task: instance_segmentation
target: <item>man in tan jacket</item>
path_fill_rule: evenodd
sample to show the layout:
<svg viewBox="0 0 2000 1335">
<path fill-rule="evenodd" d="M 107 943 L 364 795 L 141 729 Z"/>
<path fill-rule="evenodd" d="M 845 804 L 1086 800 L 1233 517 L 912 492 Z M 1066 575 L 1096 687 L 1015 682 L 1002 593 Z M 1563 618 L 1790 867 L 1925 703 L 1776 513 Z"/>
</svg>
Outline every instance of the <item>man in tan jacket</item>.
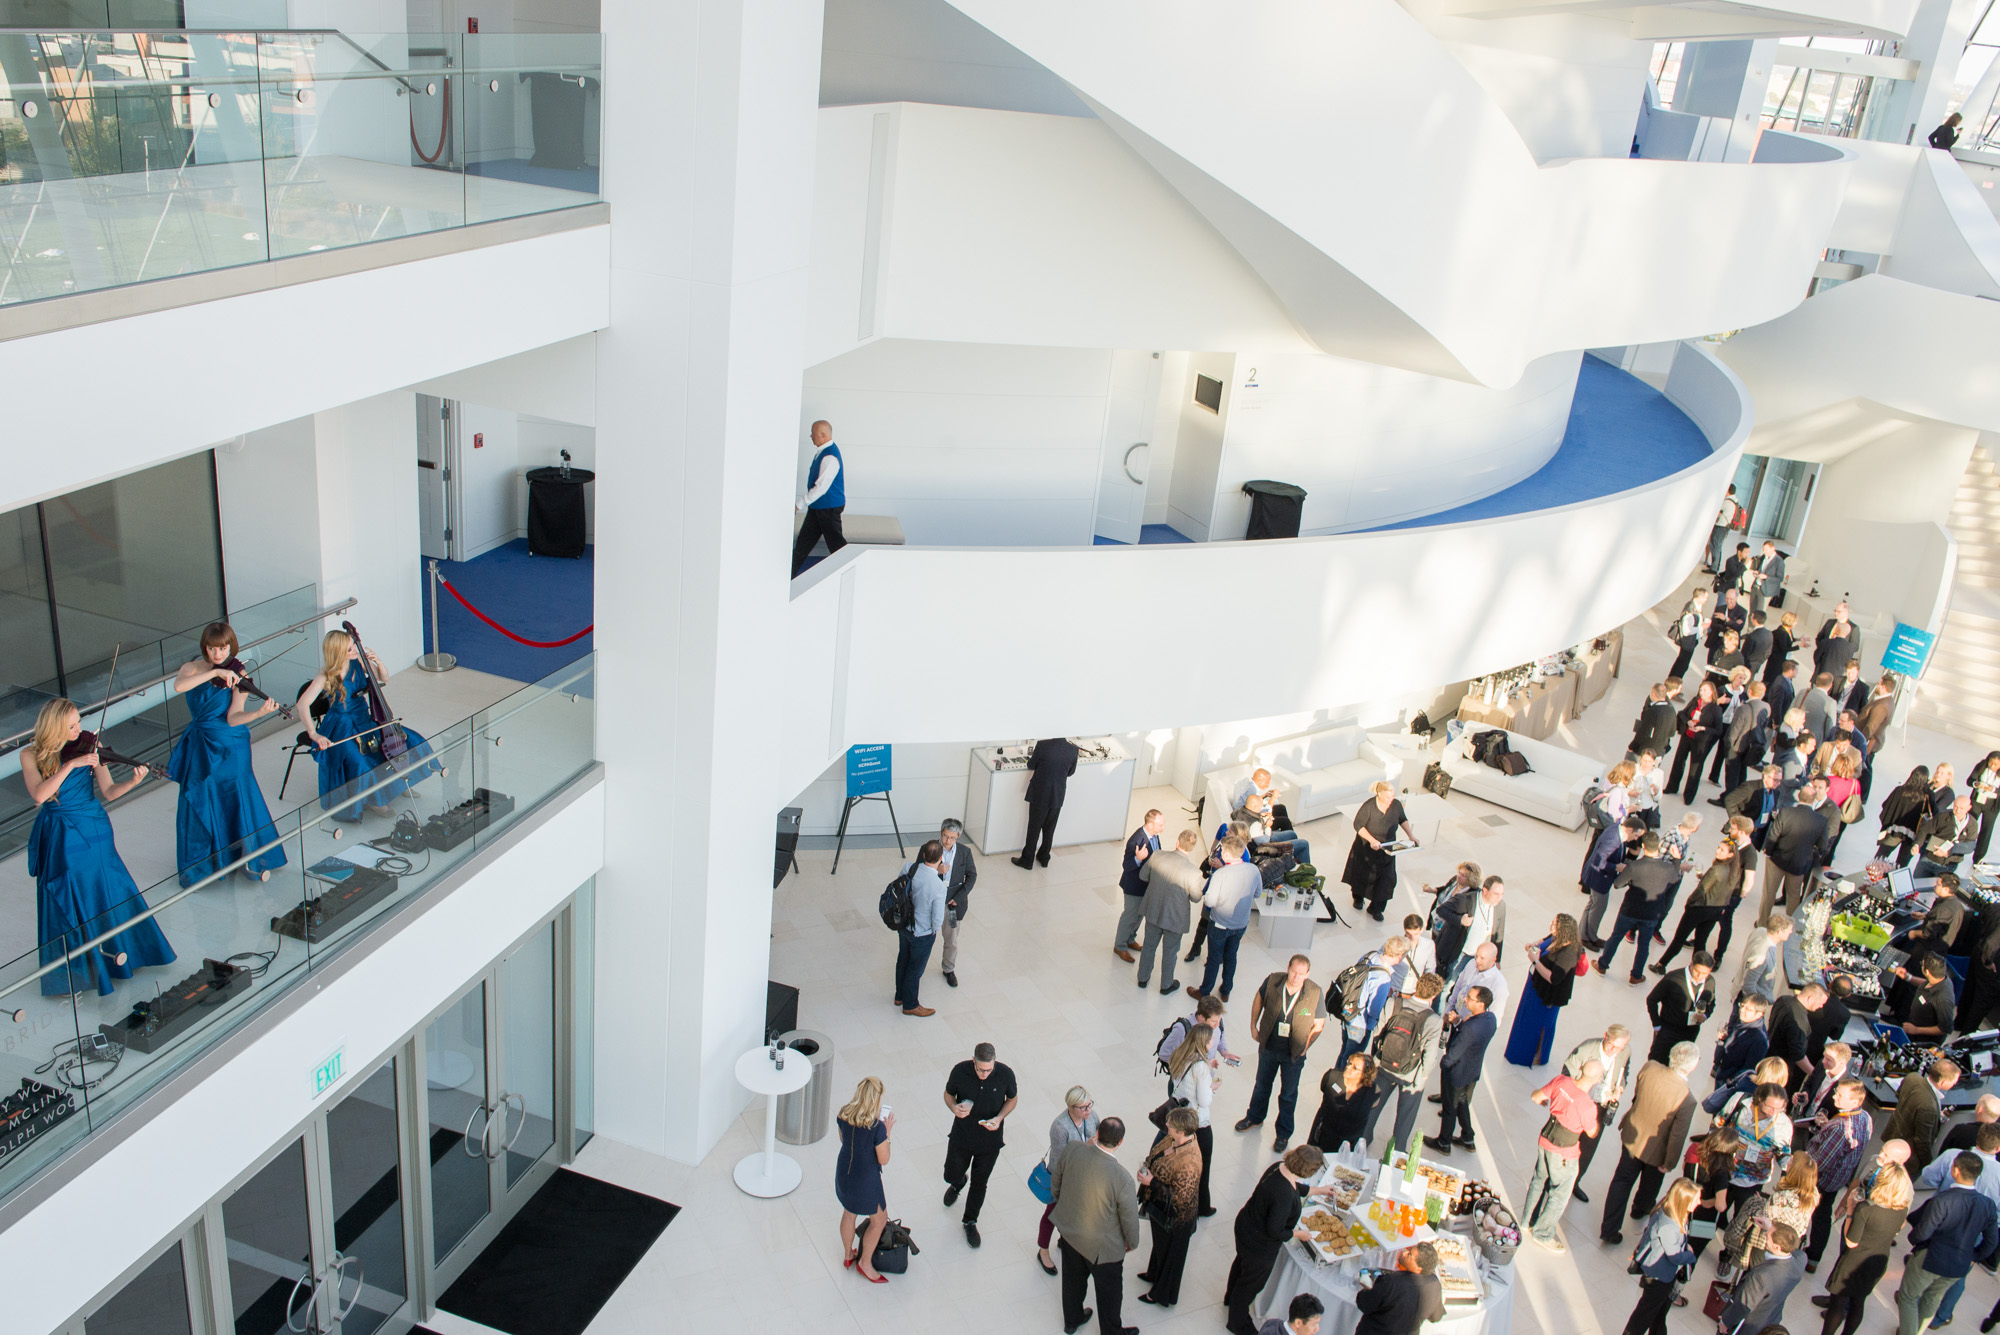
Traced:
<svg viewBox="0 0 2000 1335">
<path fill-rule="evenodd" d="M 1124 1138 L 1125 1128 L 1121 1118 L 1104 1117 L 1093 1140 L 1071 1142 L 1050 1169 L 1055 1224 L 1060 1236 L 1062 1299 L 1065 1335 L 1072 1335 L 1091 1319 L 1092 1310 L 1082 1305 L 1088 1286 L 1095 1283 L 1100 1329 L 1106 1335 L 1122 1333 L 1122 1271 L 1125 1254 L 1137 1248 L 1140 1238 L 1136 1180 L 1112 1155 Z"/>
<path fill-rule="evenodd" d="M 1698 1049 L 1692 1042 L 1679 1042 L 1670 1051 L 1667 1064 L 1647 1061 L 1634 1083 L 1631 1103 L 1620 1125 L 1621 1156 L 1607 1192 L 1599 1238 L 1612 1246 L 1622 1242 L 1621 1221 L 1629 1200 L 1634 1219 L 1644 1219 L 1654 1207 L 1665 1176 L 1679 1167 L 1697 1104 L 1686 1079 L 1698 1061 Z"/>
</svg>

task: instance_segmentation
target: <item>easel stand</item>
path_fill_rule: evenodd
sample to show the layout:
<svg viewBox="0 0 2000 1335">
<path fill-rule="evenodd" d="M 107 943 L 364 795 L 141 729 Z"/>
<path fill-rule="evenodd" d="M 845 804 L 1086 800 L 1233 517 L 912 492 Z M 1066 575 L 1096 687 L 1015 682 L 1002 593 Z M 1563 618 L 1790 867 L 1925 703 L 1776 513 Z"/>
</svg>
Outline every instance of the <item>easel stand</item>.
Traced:
<svg viewBox="0 0 2000 1335">
<path fill-rule="evenodd" d="M 870 800 L 882 800 L 887 804 L 900 855 L 907 857 L 907 853 L 900 835 L 900 830 L 895 816 L 891 794 L 886 792 L 847 797 L 838 829 L 836 853 L 831 872 L 836 873 L 851 813 L 859 803 Z"/>
</svg>

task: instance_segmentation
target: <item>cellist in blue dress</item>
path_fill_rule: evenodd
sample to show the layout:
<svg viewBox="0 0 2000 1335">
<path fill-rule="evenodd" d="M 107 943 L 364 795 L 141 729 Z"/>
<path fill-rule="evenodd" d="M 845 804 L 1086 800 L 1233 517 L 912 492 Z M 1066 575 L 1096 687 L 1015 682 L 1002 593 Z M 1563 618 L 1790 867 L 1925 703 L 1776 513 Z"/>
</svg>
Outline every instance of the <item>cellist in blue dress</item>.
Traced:
<svg viewBox="0 0 2000 1335">
<path fill-rule="evenodd" d="M 169 759 L 167 775 L 180 786 L 176 825 L 177 863 L 181 884 L 190 886 L 253 849 L 274 840 L 277 834 L 252 768 L 248 725 L 279 708 L 267 696 L 259 709 L 249 710 L 246 692 L 238 688 L 243 675 L 233 668 L 239 646 L 235 632 L 226 622 L 214 622 L 204 629 L 200 640 L 201 657 L 180 667 L 172 688 L 186 700 L 190 718 Z M 285 851 L 279 846 L 257 856 L 243 870 L 263 881 L 286 862 Z"/>
<path fill-rule="evenodd" d="M 20 766 L 29 797 L 38 806 L 28 845 L 28 867 L 37 884 L 38 938 L 42 965 L 54 963 L 70 950 L 147 910 L 148 906 L 116 850 L 111 822 L 102 802 L 120 797 L 146 778 L 146 767 L 135 767 L 131 778 L 117 783 L 95 749 L 73 746 L 83 735 L 78 708 L 66 699 L 53 699 L 41 707 L 32 743 L 20 751 Z M 155 920 L 148 917 L 42 978 L 43 995 L 65 995 L 93 985 L 100 995 L 111 993 L 114 981 L 130 978 L 135 967 L 170 964 L 176 956 Z"/>
<path fill-rule="evenodd" d="M 428 743 L 417 731 L 399 722 L 393 723 L 407 743 L 407 750 L 392 759 L 386 758 L 380 741 L 385 728 L 374 719 L 368 702 L 370 666 L 377 681 L 387 678 L 379 659 L 370 653 L 365 666 L 353 637 L 343 630 L 331 630 L 322 638 L 323 670 L 308 683 L 297 702 L 297 714 L 315 748 L 322 808 L 332 809 L 348 789 L 362 790 L 382 777 L 374 771 L 386 763 L 405 773 L 405 778 L 368 795 L 365 804 L 367 814 L 394 815 L 387 802 L 409 789 L 436 768 Z M 356 800 L 334 814 L 336 820 L 359 821 L 364 813 L 364 802 Z M 315 724 L 310 707 L 324 692 L 330 703 L 324 718 Z"/>
</svg>

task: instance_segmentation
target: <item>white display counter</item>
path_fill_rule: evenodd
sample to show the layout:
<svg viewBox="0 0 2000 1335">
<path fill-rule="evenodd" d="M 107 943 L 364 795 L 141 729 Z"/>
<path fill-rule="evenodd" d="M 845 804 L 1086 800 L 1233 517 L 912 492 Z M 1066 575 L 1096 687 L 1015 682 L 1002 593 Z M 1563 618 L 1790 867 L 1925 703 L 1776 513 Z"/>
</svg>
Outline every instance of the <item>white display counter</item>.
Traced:
<svg viewBox="0 0 2000 1335">
<path fill-rule="evenodd" d="M 1054 843 L 1058 846 L 1122 840 L 1127 834 L 1136 764 L 1134 758 L 1112 737 L 1070 738 L 1081 750 L 1075 774 L 1068 779 L 1065 801 L 1056 827 Z M 1017 856 L 1026 836 L 1027 806 L 1025 798 L 1030 772 L 1024 767 L 1035 743 L 973 749 L 968 773 L 965 821 L 969 837 L 982 854 Z"/>
</svg>

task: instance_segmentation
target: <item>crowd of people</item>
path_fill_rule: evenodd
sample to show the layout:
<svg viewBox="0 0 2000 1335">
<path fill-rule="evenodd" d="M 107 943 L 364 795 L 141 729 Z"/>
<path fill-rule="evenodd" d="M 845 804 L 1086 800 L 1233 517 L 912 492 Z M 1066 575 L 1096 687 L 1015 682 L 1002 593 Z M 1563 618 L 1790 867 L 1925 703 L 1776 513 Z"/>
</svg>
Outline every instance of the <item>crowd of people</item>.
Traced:
<svg viewBox="0 0 2000 1335">
<path fill-rule="evenodd" d="M 1126 1257 L 1147 1244 L 1137 1302 L 1170 1309 L 1180 1301 L 1188 1249 L 1207 1218 L 1223 1071 L 1255 1054 L 1236 1133 L 1270 1135 L 1271 1161 L 1233 1217 L 1225 1325 L 1236 1335 L 1313 1335 L 1323 1310 L 1311 1293 L 1276 1303 L 1261 1330 L 1251 1316 L 1321 1179 L 1329 1155 L 1393 1143 L 1444 1161 L 1478 1148 L 1472 1106 L 1491 1048 L 1517 1067 L 1555 1069 L 1534 1091 L 1532 1166 L 1515 1197 L 1524 1238 L 1557 1254 L 1570 1248 L 1561 1224 L 1606 1137 L 1620 1146 L 1596 1226 L 1599 1245 L 1623 1251 L 1639 1291 L 1625 1333 L 1664 1332 L 1669 1312 L 1707 1294 L 1722 1331 L 1751 1335 L 1803 1314 L 1792 1294 L 1826 1262 L 1824 1293 L 1812 1297 L 1824 1335 L 1855 1332 L 1901 1241 L 1911 1246 L 1895 1296 L 1900 1335 L 1949 1326 L 1971 1267 L 2000 1265 L 2000 1098 L 1981 1098 L 1973 1121 L 1947 1129 L 1942 1098 L 1963 1074 L 1945 1059 L 1906 1080 L 1894 1109 L 1877 1127 L 1846 1040 L 1855 980 L 1841 975 L 1788 990 L 1782 961 L 1796 911 L 1868 803 L 1898 681 L 1861 682 L 1861 636 L 1843 602 L 1809 640 L 1774 603 L 1784 558 L 1740 544 L 1719 570 L 1720 603 L 1699 587 L 1669 626 L 1679 661 L 1647 694 L 1626 753 L 1588 795 L 1578 906 L 1521 942 L 1519 985 L 1506 977 L 1507 882 L 1467 860 L 1379 942 L 1319 973 L 1304 952 L 1254 985 L 1242 1058 L 1224 1038 L 1241 943 L 1257 893 L 1310 855 L 1263 770 L 1239 784 L 1227 822 L 1167 837 L 1163 813 L 1151 809 L 1124 845 L 1112 951 L 1142 989 L 1181 992 L 1179 966 L 1204 958 L 1193 1010 L 1174 1021 L 1146 1057 L 1166 1082 L 1145 1150 L 1126 1153 L 1127 1120 L 1099 1114 L 1085 1087 L 1069 1089 L 1032 1185 L 1043 1198 L 1037 1261 L 1060 1282 L 1064 1329 L 1124 1333 Z M 1961 864 L 1985 854 L 2000 805 L 2000 750 L 1981 761 L 1963 793 L 1950 764 L 1919 767 L 1882 797 L 1874 870 L 1908 866 L 1936 892 L 1879 1018 L 1926 1044 L 1980 1028 L 2000 1012 L 2000 915 L 1975 911 L 1959 893 Z M 946 1077 L 945 1205 L 960 1201 L 969 1246 L 1018 1093 L 1013 1073 L 982 1043 Z M 842 1236 L 848 1266 L 881 1283 L 870 1260 L 888 1219 L 880 1180 L 894 1122 L 872 1077 L 840 1113 Z M 1356 813 L 1343 879 L 1356 908 L 1383 922 L 1396 887 L 1394 848 L 1416 840 L 1392 786 L 1381 783 Z M 1358 1298 L 1363 1335 L 1409 1335 L 1444 1315 L 1433 1248 L 1406 1247 Z M 953 821 L 911 862 L 918 937 L 960 922 L 977 872 Z M 1564 1009 L 1612 976 L 1629 944 L 1624 985 L 1642 989 L 1649 1035 L 1612 1022 L 1579 1043 L 1557 1041 Z M 907 940 L 898 966 L 897 1003 L 913 1015 L 929 944 Z M 1318 1082 L 1316 1110 L 1298 1109 L 1309 1055 L 1332 1042 L 1339 1048 Z M 1945 957 L 1970 957 L 1963 995 L 1955 993 Z M 1693 1278 L 1711 1251 L 1714 1275 Z"/>
</svg>

